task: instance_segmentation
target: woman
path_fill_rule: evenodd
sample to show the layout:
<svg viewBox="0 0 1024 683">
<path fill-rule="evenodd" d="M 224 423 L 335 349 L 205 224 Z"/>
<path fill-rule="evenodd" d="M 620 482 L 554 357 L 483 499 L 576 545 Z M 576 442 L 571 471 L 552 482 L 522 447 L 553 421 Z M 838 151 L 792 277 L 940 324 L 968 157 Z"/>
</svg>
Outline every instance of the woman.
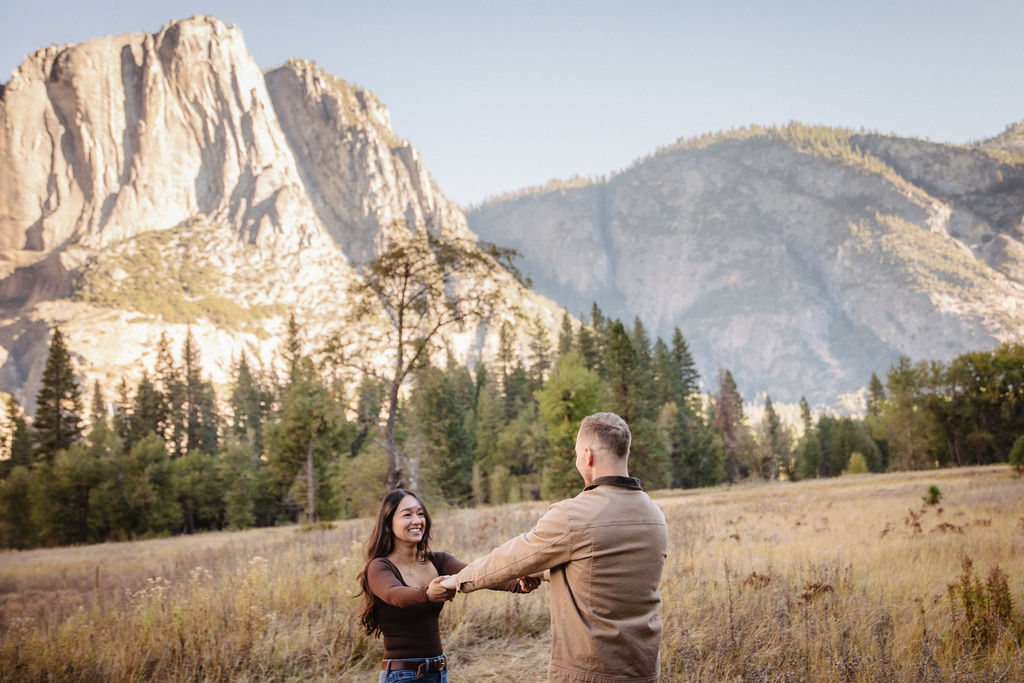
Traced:
<svg viewBox="0 0 1024 683">
<path fill-rule="evenodd" d="M 367 545 L 367 563 L 359 577 L 366 602 L 360 621 L 369 636 L 383 634 L 385 654 L 378 683 L 416 681 L 447 683 L 447 660 L 443 653 L 438 626 L 438 618 L 444 602 L 454 596 L 455 591 L 444 588 L 440 582 L 449 575 L 456 573 L 467 565 L 449 554 L 429 551 L 430 517 L 423 502 L 411 491 L 395 490 L 386 495 L 380 503 L 374 528 Z M 539 579 L 529 578 L 511 582 L 502 589 L 516 592 L 529 592 L 539 585 Z"/>
</svg>

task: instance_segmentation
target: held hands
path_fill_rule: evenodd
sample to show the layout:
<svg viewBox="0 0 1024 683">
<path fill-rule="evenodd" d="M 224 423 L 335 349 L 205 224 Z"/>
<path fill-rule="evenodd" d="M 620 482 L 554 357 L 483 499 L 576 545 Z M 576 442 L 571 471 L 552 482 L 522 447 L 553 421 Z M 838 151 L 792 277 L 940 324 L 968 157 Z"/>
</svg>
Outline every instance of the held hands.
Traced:
<svg viewBox="0 0 1024 683">
<path fill-rule="evenodd" d="M 519 589 L 521 593 L 527 593 L 531 592 L 539 587 L 541 583 L 543 572 L 522 577 L 518 579 Z"/>
<path fill-rule="evenodd" d="M 518 579 L 519 592 L 523 593 L 527 593 L 531 592 L 539 587 L 542 580 L 543 572 L 539 572 Z M 449 576 L 438 576 L 431 584 L 432 587 L 437 582 L 440 587 L 447 590 L 450 594 L 446 599 L 452 599 L 457 589 L 456 577 L 453 575 Z M 430 590 L 428 586 L 428 599 L 430 596 Z M 432 598 L 430 600 L 439 601 Z"/>
<path fill-rule="evenodd" d="M 451 588 L 446 587 L 445 581 L 450 580 L 454 585 L 454 577 L 442 575 L 434 578 L 427 587 L 427 598 L 432 602 L 442 602 L 450 600 L 454 598 L 456 592 L 454 586 Z"/>
</svg>

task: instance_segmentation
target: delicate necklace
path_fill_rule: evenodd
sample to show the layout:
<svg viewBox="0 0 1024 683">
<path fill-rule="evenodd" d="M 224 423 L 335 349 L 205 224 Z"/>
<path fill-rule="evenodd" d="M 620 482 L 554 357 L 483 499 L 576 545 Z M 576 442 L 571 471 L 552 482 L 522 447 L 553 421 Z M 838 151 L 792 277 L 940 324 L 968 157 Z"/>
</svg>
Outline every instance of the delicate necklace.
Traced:
<svg viewBox="0 0 1024 683">
<path fill-rule="evenodd" d="M 403 563 L 398 562 L 396 557 L 394 563 L 401 569 L 399 570 L 405 569 L 410 577 L 414 577 L 414 568 L 416 564 L 420 564 L 418 560 L 414 560 L 414 563 L 411 565 L 406 565 Z"/>
</svg>

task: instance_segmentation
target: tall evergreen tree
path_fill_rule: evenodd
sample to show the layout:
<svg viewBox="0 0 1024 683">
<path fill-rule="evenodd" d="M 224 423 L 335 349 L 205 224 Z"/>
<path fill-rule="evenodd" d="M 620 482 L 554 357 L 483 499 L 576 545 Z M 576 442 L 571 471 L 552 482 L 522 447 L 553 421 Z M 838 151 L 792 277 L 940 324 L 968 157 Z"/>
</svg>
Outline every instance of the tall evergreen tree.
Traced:
<svg viewBox="0 0 1024 683">
<path fill-rule="evenodd" d="M 215 400 L 215 393 L 212 385 L 202 379 L 202 373 L 200 352 L 190 329 L 186 336 L 182 352 L 184 383 L 185 442 L 187 454 L 200 452 L 211 455 L 217 452 L 218 422 Z"/>
<path fill-rule="evenodd" d="M 92 399 L 90 409 L 90 425 L 95 426 L 101 423 L 105 423 L 108 416 L 107 406 L 99 380 L 94 380 Z"/>
<path fill-rule="evenodd" d="M 263 425 L 269 414 L 272 401 L 272 393 L 253 373 L 249 366 L 247 355 L 243 352 L 235 368 L 235 381 L 228 401 L 230 414 L 229 427 L 238 439 L 249 440 L 252 451 L 258 456 L 263 453 Z"/>
<path fill-rule="evenodd" d="M 639 365 L 637 352 L 621 321 L 616 320 L 609 324 L 607 350 L 605 361 L 607 383 L 610 395 L 610 410 L 618 414 L 630 424 L 639 417 L 638 395 L 635 380 Z"/>
<path fill-rule="evenodd" d="M 746 457 L 748 445 L 742 399 L 730 371 L 726 370 L 720 374 L 719 392 L 716 398 L 713 428 L 722 438 L 725 450 L 725 470 L 727 479 L 731 482 L 735 482 L 749 473 L 749 464 Z"/>
<path fill-rule="evenodd" d="M 503 321 L 498 332 L 498 346 L 496 358 L 503 379 L 508 377 L 512 370 L 517 360 L 517 354 L 515 346 L 515 335 L 511 324 L 507 321 Z"/>
<path fill-rule="evenodd" d="M 302 331 L 296 320 L 294 313 L 291 313 L 287 324 L 285 341 L 281 351 L 285 365 L 286 374 L 285 387 L 295 380 L 303 354 Z"/>
<path fill-rule="evenodd" d="M 688 399 L 699 392 L 699 374 L 688 345 L 679 328 L 674 328 L 672 340 L 672 355 L 676 365 L 679 369 L 681 386 L 680 390 Z"/>
<path fill-rule="evenodd" d="M 800 400 L 800 416 L 803 432 L 796 450 L 796 466 L 793 478 L 804 479 L 818 477 L 822 456 L 821 444 L 816 431 L 813 417 L 806 398 L 802 396 Z"/>
<path fill-rule="evenodd" d="M 561 356 L 573 349 L 575 341 L 572 319 L 567 310 L 563 310 L 563 314 L 558 341 L 557 355 Z"/>
<path fill-rule="evenodd" d="M 542 385 L 551 367 L 551 347 L 549 334 L 547 329 L 539 318 L 535 318 L 531 321 L 529 343 L 531 353 L 529 373 L 533 391 L 539 389 Z"/>
<path fill-rule="evenodd" d="M 482 477 L 489 477 L 494 470 L 499 437 L 506 423 L 504 400 L 492 376 L 483 364 L 478 364 L 477 369 L 477 395 L 475 411 L 476 419 L 474 428 L 476 448 L 474 465 Z M 487 502 L 489 491 L 474 491 L 475 504 Z"/>
<path fill-rule="evenodd" d="M 504 378 L 503 385 L 503 392 L 506 410 L 506 419 L 510 421 L 516 419 L 523 409 L 531 401 L 531 383 L 529 375 L 521 363 L 517 363 Z"/>
<path fill-rule="evenodd" d="M 163 439 L 166 414 L 164 401 L 163 397 L 150 379 L 148 373 L 144 370 L 135 394 L 129 420 L 128 437 L 125 441 L 125 450 L 130 451 L 134 446 L 151 433 Z"/>
<path fill-rule="evenodd" d="M 130 436 L 132 408 L 132 401 L 127 382 L 123 376 L 118 385 L 118 394 L 114 404 L 113 419 L 113 428 L 115 432 L 122 441 L 123 444 L 127 442 Z"/>
<path fill-rule="evenodd" d="M 34 423 L 35 451 L 37 456 L 51 462 L 58 451 L 68 448 L 81 438 L 82 428 L 81 421 L 82 405 L 79 389 L 74 377 L 72 362 L 62 333 L 59 328 L 55 328 L 42 378 L 42 385 L 36 399 L 36 414 Z"/>
<path fill-rule="evenodd" d="M 439 492 L 450 504 L 461 505 L 470 502 L 473 494 L 472 477 L 474 454 L 472 435 L 468 429 L 470 407 L 465 391 L 459 389 L 464 370 L 451 363 L 446 371 L 431 367 L 418 371 L 416 379 L 416 390 L 410 405 L 410 427 L 409 450 L 416 453 L 426 488 Z"/>
<path fill-rule="evenodd" d="M 759 473 L 761 477 L 770 480 L 779 479 L 780 473 L 784 473 L 788 476 L 788 468 L 790 444 L 789 436 L 781 422 L 769 395 L 766 394 L 764 414 L 761 426 L 761 453 Z"/>
<path fill-rule="evenodd" d="M 292 496 L 301 506 L 310 522 L 323 518 L 331 518 L 336 503 L 330 481 L 337 464 L 335 456 L 345 448 L 345 422 L 341 403 L 328 391 L 310 358 L 304 357 L 297 363 L 294 376 L 282 399 L 279 422 L 268 426 L 267 443 L 270 454 L 270 464 L 284 493 Z"/>
<path fill-rule="evenodd" d="M 172 457 L 177 457 L 186 453 L 187 445 L 186 387 L 179 368 L 170 349 L 170 343 L 165 333 L 161 333 L 157 349 L 154 388 L 160 399 L 158 435 L 163 438 Z"/>
<path fill-rule="evenodd" d="M 2 430 L 3 438 L 3 453 L 5 457 L 0 458 L 0 478 L 6 477 L 17 467 L 21 466 L 28 467 L 32 464 L 33 446 L 32 432 L 28 425 L 24 411 L 13 396 L 7 395 L 4 410 L 4 421 Z"/>
<path fill-rule="evenodd" d="M 654 366 L 650 338 L 642 322 L 639 317 L 635 317 L 632 331 L 629 335 L 635 354 L 635 368 L 633 372 L 633 386 L 635 419 L 645 419 L 653 424 L 657 418 L 658 404 L 656 398 L 654 375 Z"/>
<path fill-rule="evenodd" d="M 872 372 L 868 387 L 867 410 L 868 415 L 877 417 L 880 411 L 882 404 L 886 398 L 884 386 L 876 374 Z"/>
</svg>

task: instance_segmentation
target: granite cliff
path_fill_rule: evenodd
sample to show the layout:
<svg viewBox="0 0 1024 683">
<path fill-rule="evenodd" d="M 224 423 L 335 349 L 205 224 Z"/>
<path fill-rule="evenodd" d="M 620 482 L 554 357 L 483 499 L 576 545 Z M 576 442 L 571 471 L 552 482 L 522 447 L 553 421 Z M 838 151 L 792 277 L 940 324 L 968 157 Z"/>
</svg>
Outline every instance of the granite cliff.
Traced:
<svg viewBox="0 0 1024 683">
<path fill-rule="evenodd" d="M 156 340 L 165 332 L 177 353 L 189 328 L 199 344 L 204 365 L 215 382 L 227 382 L 233 361 L 243 350 L 263 363 L 272 362 L 290 312 L 315 336 L 333 328 L 345 306 L 345 287 L 357 276 L 352 264 L 371 258 L 392 232 L 415 226 L 473 240 L 462 212 L 441 196 L 414 148 L 391 131 L 388 112 L 372 93 L 328 75 L 313 64 L 294 60 L 264 74 L 247 52 L 240 30 L 203 16 L 169 24 L 156 34 L 131 34 L 41 50 L 29 56 L 0 91 L 0 390 L 11 392 L 31 410 L 39 385 L 50 328 L 59 324 L 65 332 L 85 386 L 98 378 L 110 397 L 122 375 L 133 381 L 153 362 Z M 554 327 L 560 314 L 554 306 L 524 289 L 511 276 L 502 279 L 508 300 Z M 470 330 L 451 343 L 464 354 L 491 339 Z"/>
<path fill-rule="evenodd" d="M 688 339 L 706 383 L 712 388 L 719 369 L 729 369 L 747 396 L 767 390 L 774 400 L 830 403 L 865 386 L 872 372 L 883 375 L 900 353 L 916 359 L 948 360 L 958 354 L 1019 340 L 1024 330 L 1024 177 L 1019 128 L 977 146 L 964 147 L 794 124 L 780 129 L 753 128 L 677 143 L 606 179 L 553 184 L 492 200 L 467 212 L 470 228 L 483 238 L 518 248 L 536 289 L 577 313 L 587 313 L 595 300 L 607 316 L 642 319 L 652 333 L 667 338 L 677 326 Z"/>
</svg>

